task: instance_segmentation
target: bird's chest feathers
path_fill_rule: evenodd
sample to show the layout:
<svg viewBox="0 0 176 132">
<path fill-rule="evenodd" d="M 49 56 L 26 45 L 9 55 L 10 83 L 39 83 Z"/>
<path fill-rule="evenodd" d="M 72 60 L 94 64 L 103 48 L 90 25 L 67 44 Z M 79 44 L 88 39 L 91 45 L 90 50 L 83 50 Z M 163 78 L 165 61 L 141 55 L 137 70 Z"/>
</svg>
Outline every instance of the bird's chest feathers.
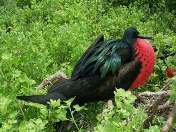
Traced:
<svg viewBox="0 0 176 132">
<path fill-rule="evenodd" d="M 135 48 L 135 59 L 136 59 L 140 60 L 142 64 L 142 69 L 141 67 L 140 72 L 135 80 L 131 86 L 131 89 L 136 88 L 143 84 L 149 77 L 153 70 L 155 61 L 155 55 L 153 47 L 147 42 L 145 40 L 141 39 L 137 39 L 137 40 L 134 46 Z"/>
<path fill-rule="evenodd" d="M 101 96 L 105 94 L 106 96 L 108 94 L 113 95 L 113 91 L 115 90 L 115 87 L 118 81 L 118 73 L 115 73 L 117 74 L 107 76 L 99 87 L 99 89 L 97 89 L 97 96 Z"/>
</svg>

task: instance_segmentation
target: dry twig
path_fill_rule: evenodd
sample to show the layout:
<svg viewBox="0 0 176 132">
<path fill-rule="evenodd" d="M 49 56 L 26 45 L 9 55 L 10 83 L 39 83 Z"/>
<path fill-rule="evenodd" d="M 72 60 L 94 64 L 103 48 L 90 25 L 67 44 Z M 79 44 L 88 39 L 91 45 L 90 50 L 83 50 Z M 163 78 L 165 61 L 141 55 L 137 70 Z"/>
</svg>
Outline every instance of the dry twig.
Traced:
<svg viewBox="0 0 176 132">
<path fill-rule="evenodd" d="M 176 101 L 172 110 L 169 114 L 167 121 L 165 125 L 161 130 L 161 132 L 167 132 L 172 128 L 173 124 L 174 118 L 176 118 Z"/>
<path fill-rule="evenodd" d="M 168 100 L 169 95 L 170 97 L 171 91 L 169 89 L 172 82 L 172 80 L 168 80 L 170 81 L 167 81 L 163 87 L 162 87 L 160 91 L 156 92 L 150 92 L 146 91 L 148 92 L 139 93 L 137 96 L 139 100 L 143 103 L 144 103 L 146 112 L 148 113 L 148 118 L 144 123 L 144 127 L 146 128 L 150 126 L 150 124 L 152 121 L 155 115 L 159 114 L 163 114 L 163 115 L 169 112 L 167 111 L 170 110 L 173 106 L 171 102 L 169 101 Z"/>
<path fill-rule="evenodd" d="M 136 95 L 140 97 L 145 96 L 145 97 L 148 96 L 146 97 L 157 96 L 164 96 L 165 97 L 170 96 L 170 92 L 171 92 L 169 89 L 168 91 L 164 91 L 152 92 L 148 91 L 137 94 L 139 95 Z"/>
<path fill-rule="evenodd" d="M 163 104 L 158 106 L 158 110 L 160 111 L 164 111 L 163 110 L 171 108 L 172 102 L 171 102 L 168 100 L 167 102 Z"/>
<path fill-rule="evenodd" d="M 60 71 L 56 72 L 55 74 L 51 75 L 45 79 L 44 79 L 40 85 L 38 85 L 37 89 L 42 89 L 46 86 L 50 84 L 52 84 L 52 82 L 57 80 L 58 81 L 65 79 L 69 79 L 68 78 L 65 74 L 64 72 Z"/>
</svg>

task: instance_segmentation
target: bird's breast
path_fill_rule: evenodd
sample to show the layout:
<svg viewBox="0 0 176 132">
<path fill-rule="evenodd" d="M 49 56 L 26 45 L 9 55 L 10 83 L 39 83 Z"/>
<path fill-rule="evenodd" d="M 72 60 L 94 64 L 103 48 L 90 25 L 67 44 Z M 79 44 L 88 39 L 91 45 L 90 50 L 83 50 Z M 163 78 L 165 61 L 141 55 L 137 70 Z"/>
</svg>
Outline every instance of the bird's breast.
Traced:
<svg viewBox="0 0 176 132">
<path fill-rule="evenodd" d="M 148 79 L 152 72 L 154 67 L 155 61 L 155 55 L 154 50 L 150 43 L 144 40 L 145 39 L 140 39 L 138 38 L 135 44 L 135 55 L 136 53 L 135 59 L 136 59 L 140 60 L 142 64 L 142 69 L 141 67 L 140 72 L 133 83 L 132 84 L 130 88 L 131 89 L 139 87 L 141 85 Z"/>
</svg>

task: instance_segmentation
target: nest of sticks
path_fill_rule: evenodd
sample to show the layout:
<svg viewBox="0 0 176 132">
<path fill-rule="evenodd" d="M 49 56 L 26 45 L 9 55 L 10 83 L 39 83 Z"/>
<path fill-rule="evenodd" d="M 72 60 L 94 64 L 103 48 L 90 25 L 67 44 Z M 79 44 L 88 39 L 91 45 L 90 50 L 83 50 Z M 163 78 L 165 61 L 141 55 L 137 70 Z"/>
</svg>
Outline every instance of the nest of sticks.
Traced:
<svg viewBox="0 0 176 132">
<path fill-rule="evenodd" d="M 176 118 L 176 102 L 171 102 L 169 99 L 171 92 L 170 87 L 172 83 L 172 80 L 167 80 L 165 84 L 160 90 L 156 92 L 152 92 L 146 91 L 147 92 L 142 92 L 136 95 L 137 99 L 137 104 L 139 104 L 143 103 L 145 107 L 145 110 L 148 115 L 148 117 L 144 123 L 144 127 L 146 128 L 149 127 L 153 119 L 156 115 L 162 116 L 167 118 L 167 120 L 165 124 L 161 129 L 161 132 L 167 132 L 172 129 L 173 130 L 174 130 L 173 126 L 174 118 Z M 53 84 L 52 83 L 52 82 L 61 80 L 70 78 L 66 76 L 63 71 L 59 71 L 54 74 L 50 76 L 49 76 L 45 79 L 44 79 L 40 85 L 38 85 L 37 89 L 43 89 L 45 86 Z"/>
</svg>

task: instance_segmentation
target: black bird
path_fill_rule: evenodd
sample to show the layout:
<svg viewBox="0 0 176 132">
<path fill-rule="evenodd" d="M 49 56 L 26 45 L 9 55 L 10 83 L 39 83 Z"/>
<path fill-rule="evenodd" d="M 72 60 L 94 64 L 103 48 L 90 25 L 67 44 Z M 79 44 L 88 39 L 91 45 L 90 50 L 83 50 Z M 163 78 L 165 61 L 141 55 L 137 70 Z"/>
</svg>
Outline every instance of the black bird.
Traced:
<svg viewBox="0 0 176 132">
<path fill-rule="evenodd" d="M 140 45 L 140 41 L 137 45 L 137 39 L 150 39 L 150 37 L 145 37 L 139 36 L 139 33 L 137 29 L 132 26 L 125 31 L 122 39 L 111 39 L 105 40 L 103 35 L 101 34 L 82 56 L 77 63 L 73 71 L 71 78 L 62 81 L 52 86 L 48 91 L 46 95 L 19 96 L 17 96 L 18 99 L 37 103 L 46 104 L 51 99 L 55 100 L 57 99 L 66 100 L 75 97 L 74 103 L 83 104 L 89 102 L 97 101 L 101 100 L 105 100 L 113 97 L 115 88 L 124 88 L 125 90 L 129 89 L 136 79 L 139 74 L 143 74 L 141 72 L 145 67 L 140 59 L 140 50 L 145 51 L 146 46 L 143 50 L 141 47 L 142 43 Z M 144 55 L 149 53 L 141 52 Z M 149 77 L 145 75 L 146 76 L 144 81 Z M 142 83 L 138 81 L 139 84 Z"/>
</svg>

